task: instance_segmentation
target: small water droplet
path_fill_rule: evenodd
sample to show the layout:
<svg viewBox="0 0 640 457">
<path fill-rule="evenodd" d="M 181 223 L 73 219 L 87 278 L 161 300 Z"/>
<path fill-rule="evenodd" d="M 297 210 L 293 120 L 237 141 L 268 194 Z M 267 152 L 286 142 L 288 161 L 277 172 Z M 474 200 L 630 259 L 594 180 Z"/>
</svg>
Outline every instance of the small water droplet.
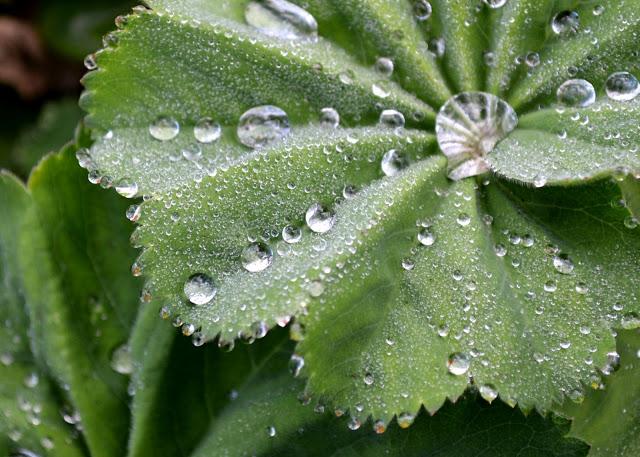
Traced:
<svg viewBox="0 0 640 457">
<path fill-rule="evenodd" d="M 385 153 L 382 158 L 381 163 L 381 168 L 383 172 L 386 176 L 394 176 L 407 167 L 408 163 L 407 159 L 403 155 L 399 153 L 394 149 L 392 149 Z"/>
<path fill-rule="evenodd" d="M 390 128 L 403 128 L 405 124 L 405 118 L 403 114 L 396 110 L 390 109 L 382 111 L 379 120 L 380 125 Z"/>
<path fill-rule="evenodd" d="M 490 384 L 486 384 L 481 386 L 480 385 L 479 391 L 482 398 L 489 403 L 491 403 L 497 398 L 498 394 L 497 390 L 491 385 Z"/>
<path fill-rule="evenodd" d="M 468 355 L 460 352 L 457 352 L 450 355 L 447 361 L 447 366 L 449 373 L 457 376 L 465 374 L 469 370 L 471 361 Z"/>
<path fill-rule="evenodd" d="M 351 417 L 347 425 L 350 430 L 354 431 L 358 430 L 361 426 L 361 421 L 358 419 L 354 417 Z"/>
<path fill-rule="evenodd" d="M 369 386 L 373 385 L 374 382 L 374 378 L 372 374 L 370 373 L 366 373 L 364 377 L 364 381 L 365 385 Z"/>
<path fill-rule="evenodd" d="M 247 111 L 241 116 L 237 130 L 237 136 L 241 143 L 250 148 L 261 148 L 274 143 L 286 137 L 290 132 L 289 120 L 287 114 L 281 109 L 275 106 L 266 105 L 256 107 Z"/>
<path fill-rule="evenodd" d="M 592 84 L 584 79 L 571 79 L 564 82 L 557 90 L 557 99 L 560 104 L 570 107 L 576 107 L 581 108 L 590 106 L 596 101 L 596 93 Z"/>
<path fill-rule="evenodd" d="M 305 215 L 305 219 L 308 226 L 313 232 L 320 233 L 328 232 L 333 226 L 335 224 L 336 218 L 335 214 L 330 211 L 326 210 L 323 206 L 318 203 L 316 203 L 308 209 Z"/>
<path fill-rule="evenodd" d="M 554 33 L 560 35 L 568 34 L 577 32 L 579 28 L 580 22 L 579 14 L 574 11 L 565 10 L 558 13 L 552 18 L 551 22 L 551 26 Z"/>
<path fill-rule="evenodd" d="M 457 218 L 456 221 L 459 225 L 465 227 L 469 225 L 471 221 L 471 217 L 466 213 L 460 213 Z"/>
<path fill-rule="evenodd" d="M 500 8 L 506 4 L 508 0 L 483 0 L 483 2 L 491 8 L 494 9 Z"/>
<path fill-rule="evenodd" d="M 305 39 L 313 41 L 317 41 L 318 24 L 314 17 L 304 9 L 286 0 L 253 0 L 248 3 L 245 12 L 245 19 L 248 24 L 259 30 L 266 35 L 289 40 L 296 40 Z"/>
<path fill-rule="evenodd" d="M 376 71 L 384 76 L 389 77 L 391 76 L 394 70 L 394 64 L 392 60 L 386 57 L 381 57 L 377 59 L 375 66 Z"/>
<path fill-rule="evenodd" d="M 194 127 L 193 133 L 196 140 L 201 143 L 207 144 L 212 143 L 216 141 L 221 137 L 222 129 L 219 123 L 215 122 L 209 118 L 203 118 L 198 121 Z"/>
<path fill-rule="evenodd" d="M 304 366 L 305 362 L 303 357 L 299 355 L 295 354 L 293 354 L 290 359 L 289 364 L 289 369 L 292 374 L 294 377 L 298 377 L 300 373 Z"/>
<path fill-rule="evenodd" d="M 429 19 L 432 14 L 432 6 L 429 1 L 425 0 L 416 0 L 413 8 L 415 17 L 419 21 L 425 21 Z"/>
<path fill-rule="evenodd" d="M 126 344 L 122 344 L 113 351 L 111 355 L 110 364 L 111 368 L 118 373 L 125 375 L 129 375 L 133 372 L 134 368 L 133 359 L 129 346 Z"/>
<path fill-rule="evenodd" d="M 166 116 L 159 116 L 154 122 L 150 124 L 149 128 L 149 132 L 151 136 L 157 140 L 162 141 L 168 141 L 173 139 L 179 134 L 180 128 L 179 123 L 174 119 L 170 117 Z"/>
<path fill-rule="evenodd" d="M 328 107 L 322 109 L 320 115 L 320 122 L 323 127 L 336 128 L 340 125 L 340 115 L 334 108 Z"/>
<path fill-rule="evenodd" d="M 284 241 L 289 244 L 293 244 L 297 243 L 301 240 L 302 236 L 302 230 L 298 227 L 290 225 L 284 227 L 282 231 L 282 236 Z"/>
<path fill-rule="evenodd" d="M 273 253 L 270 247 L 263 243 L 259 242 L 257 243 L 252 243 L 244 249 L 241 255 L 241 262 L 244 269 L 253 273 L 263 271 L 271 265 L 273 261 Z"/>
<path fill-rule="evenodd" d="M 400 413 L 397 417 L 397 422 L 400 427 L 400 428 L 405 429 L 411 426 L 415 419 L 415 415 L 405 412 L 404 413 Z"/>
<path fill-rule="evenodd" d="M 277 432 L 275 427 L 273 426 L 268 426 L 266 430 L 267 432 L 268 437 L 272 437 L 271 438 L 275 437 Z"/>
<path fill-rule="evenodd" d="M 418 241 L 423 245 L 426 246 L 431 246 L 435 243 L 436 239 L 435 235 L 433 234 L 429 228 L 425 228 L 419 232 L 417 236 Z"/>
<path fill-rule="evenodd" d="M 553 265 L 556 270 L 557 271 L 562 274 L 571 274 L 574 269 L 574 265 L 572 261 L 568 257 L 564 255 L 557 255 L 553 257 Z"/>
<path fill-rule="evenodd" d="M 184 292 L 188 300 L 195 305 L 203 305 L 210 302 L 215 297 L 217 290 L 211 278 L 205 274 L 197 273 L 188 278 L 184 285 Z"/>
<path fill-rule="evenodd" d="M 85 57 L 84 61 L 84 65 L 87 70 L 92 71 L 90 70 L 95 70 L 97 67 L 96 58 L 95 54 L 90 54 Z"/>
<path fill-rule="evenodd" d="M 628 101 L 633 99 L 640 95 L 640 82 L 635 76 L 628 72 L 616 72 L 609 76 L 605 85 L 607 96 L 613 100 L 618 101 Z"/>
<path fill-rule="evenodd" d="M 115 184 L 115 188 L 116 192 L 126 198 L 133 198 L 137 196 L 138 192 L 138 184 L 135 182 L 127 178 L 122 178 Z"/>
</svg>

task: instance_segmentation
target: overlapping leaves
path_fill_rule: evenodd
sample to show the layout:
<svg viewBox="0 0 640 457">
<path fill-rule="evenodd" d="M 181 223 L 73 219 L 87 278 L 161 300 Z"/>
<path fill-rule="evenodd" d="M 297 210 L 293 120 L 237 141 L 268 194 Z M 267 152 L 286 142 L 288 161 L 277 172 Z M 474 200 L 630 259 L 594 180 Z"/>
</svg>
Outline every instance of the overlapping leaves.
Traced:
<svg viewBox="0 0 640 457">
<path fill-rule="evenodd" d="M 433 2 L 433 18 L 420 24 L 413 19 L 411 2 L 348 1 L 344 2 L 304 2 L 321 26 L 319 42 L 291 42 L 268 37 L 242 23 L 245 2 L 173 1 L 150 2 L 155 11 L 137 11 L 97 59 L 99 69 L 86 77 L 85 107 L 97 138 L 87 165 L 104 182 L 137 187 L 145 196 L 135 242 L 145 249 L 136 266 L 146 275 L 151 300 L 198 342 L 218 336 L 227 344 L 240 337 L 251 340 L 262 335 L 262 329 L 296 318 L 297 350 L 304 359 L 309 392 L 332 400 L 361 421 L 370 415 L 385 422 L 399 414 L 415 415 L 422 403 L 431 411 L 463 392 L 472 373 L 474 382 L 510 402 L 545 409 L 564 394 L 576 396 L 614 347 L 611 327 L 633 324 L 640 307 L 637 287 L 639 236 L 616 183 L 605 179 L 615 173 L 638 172 L 638 104 L 604 100 L 603 85 L 608 74 L 622 68 L 633 72 L 634 43 L 640 29 L 639 3 L 634 0 L 612 1 L 597 15 L 588 3 L 511 1 L 496 11 L 469 6 L 469 1 Z M 521 116 L 520 127 L 488 157 L 497 175 L 453 183 L 445 177 L 446 164 L 429 133 L 437 109 L 453 93 L 464 90 L 490 90 L 511 101 Z M 292 123 L 292 136 L 264 150 L 249 151 L 238 143 L 234 131 L 240 115 L 249 108 L 268 103 L 284 108 Z M 592 80 L 602 100 L 588 109 L 557 111 L 551 105 L 556 87 L 570 75 Z M 191 306 L 183 292 L 185 281 L 196 272 L 212 277 L 218 293 L 209 305 Z M 578 33 L 560 37 L 547 32 L 549 17 L 561 7 L 575 7 L 583 19 Z M 254 274 L 242 269 L 241 254 L 250 243 L 259 241 L 271 247 L 274 265 Z M 304 226 L 305 211 L 317 202 L 337 215 L 335 226 L 326 234 L 314 234 Z M 207 116 L 223 125 L 221 141 L 200 146 L 193 136 L 193 125 Z M 161 116 L 172 116 L 182 128 L 175 140 L 160 142 L 149 135 L 148 126 Z M 406 131 L 374 126 L 381 109 L 399 109 L 408 121 Z M 385 177 L 379 163 L 392 148 L 408 166 L 395 176 Z M 331 106 L 341 114 L 343 128 L 335 130 L 316 125 L 320 109 Z M 390 82 L 371 69 L 376 57 L 394 58 L 396 69 Z M 541 65 L 527 70 L 510 63 L 523 52 L 539 52 Z M 303 227 L 302 242 L 287 245 L 279 235 L 287 225 Z M 443 34 L 447 48 L 443 58 L 432 55 L 425 44 Z M 591 181 L 583 187 L 531 189 L 527 184 L 576 184 Z M 480 44 L 485 39 L 497 63 L 487 67 Z M 625 200 L 633 201 L 633 178 L 628 178 Z M 447 365 L 470 364 L 456 376 Z M 358 34 L 367 45 L 355 46 L 349 34 Z"/>
</svg>

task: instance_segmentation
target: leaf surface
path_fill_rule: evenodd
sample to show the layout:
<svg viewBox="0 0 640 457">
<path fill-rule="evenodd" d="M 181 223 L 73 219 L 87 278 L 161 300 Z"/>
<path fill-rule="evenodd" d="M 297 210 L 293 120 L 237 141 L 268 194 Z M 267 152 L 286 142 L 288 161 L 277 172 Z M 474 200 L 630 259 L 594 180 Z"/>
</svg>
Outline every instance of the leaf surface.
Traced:
<svg viewBox="0 0 640 457">
<path fill-rule="evenodd" d="M 20 264 L 19 239 L 24 231 L 39 229 L 26 224 L 27 214 L 34 209 L 31 197 L 21 183 L 11 175 L 0 172 L 0 210 L 6 219 L 0 226 L 0 320 L 4 324 L 0 328 L 0 421 L 0 450 L 9 456 L 21 449 L 46 455 L 77 457 L 85 455 L 84 446 L 75 429 L 63 421 L 62 414 L 65 410 L 53 385 L 31 355 L 28 336 L 29 322 L 26 307 L 26 300 Z"/>
<path fill-rule="evenodd" d="M 48 156 L 31 175 L 28 186 L 34 201 L 34 209 L 27 223 L 43 229 L 24 232 L 19 243 L 22 252 L 24 285 L 30 312 L 34 350 L 40 362 L 45 364 L 59 383 L 67 386 L 70 402 L 80 415 L 88 448 L 94 456 L 122 455 L 126 442 L 129 414 L 127 388 L 128 378 L 112 368 L 114 354 L 126 341 L 137 307 L 138 287 L 127 266 L 133 261 L 133 249 L 129 246 L 123 201 L 92 187 L 86 180 L 85 173 L 75 166 L 75 146 L 68 146 L 60 154 Z M 128 371 L 126 350 L 118 364 L 123 372 Z"/>
<path fill-rule="evenodd" d="M 607 179 L 621 168 L 637 170 L 637 102 L 621 103 L 604 100 L 603 84 L 616 65 L 632 65 L 637 0 L 616 0 L 597 16 L 591 4 L 514 2 L 500 12 L 462 2 L 433 2 L 433 16 L 421 24 L 411 23 L 410 2 L 302 2 L 319 20 L 319 41 L 272 38 L 244 23 L 244 2 L 168 0 L 151 2 L 155 10 L 132 14 L 109 47 L 98 54 L 98 70 L 87 74 L 83 101 L 96 141 L 85 164 L 101 184 L 135 183 L 138 193 L 145 196 L 133 242 L 144 250 L 136 265 L 147 278 L 148 300 L 197 344 L 217 338 L 220 346 L 232 346 L 235 339 L 259 339 L 266 329 L 295 320 L 294 334 L 305 362 L 308 392 L 348 410 L 362 422 L 370 416 L 386 423 L 400 413 L 416 414 L 424 404 L 430 413 L 461 395 L 471 382 L 495 390 L 506 402 L 545 411 L 565 395 L 573 395 L 604 363 L 615 342 L 610 330 L 640 306 L 638 291 L 631 286 L 639 274 L 640 232 L 630 229 L 619 186 Z M 446 160 L 437 150 L 432 128 L 436 111 L 450 92 L 501 88 L 520 114 L 520 125 L 487 158 L 496 173 L 455 183 L 446 178 Z M 250 107 L 275 104 L 288 113 L 292 132 L 283 140 L 256 151 L 241 146 L 236 130 L 239 117 Z M 557 110 L 551 103 L 557 86 L 569 77 L 563 69 L 571 65 L 596 85 L 600 100 L 589 108 Z M 555 8 L 576 8 L 582 20 L 579 33 L 560 38 L 547 29 Z M 381 78 L 372 68 L 373 60 L 392 52 L 398 66 L 384 96 L 372 88 Z M 444 36 L 447 48 L 442 62 L 418 58 L 425 46 L 416 44 L 418 30 L 425 39 Z M 221 139 L 210 144 L 196 144 L 193 127 L 206 116 L 221 124 Z M 148 129 L 160 115 L 174 118 L 181 127 L 174 139 L 157 141 Z M 188 279 L 205 275 L 213 286 L 208 303 L 194 306 Z M 318 203 L 336 221 L 326 233 L 314 233 L 306 215 Z M 408 124 L 404 130 L 374 125 L 384 108 L 402 111 Z M 319 127 L 318 115 L 323 107 L 333 107 L 341 114 L 341 128 Z M 540 52 L 541 65 L 529 71 L 511 63 L 527 50 Z M 245 261 L 257 244 L 263 252 L 267 267 L 251 273 Z M 148 348 L 154 362 L 142 368 L 140 380 L 165 366 L 160 349 Z M 153 410 L 145 399 L 140 401 L 140 437 L 144 437 Z M 145 353 L 144 328 L 151 328 L 151 312 L 139 321 L 139 358 Z M 288 226 L 302 229 L 301 242 L 287 244 L 281 235 Z M 485 50 L 496 53 L 496 66 L 486 69 Z M 367 38 L 363 48 L 350 38 L 355 34 Z M 542 174 L 549 188 L 533 189 Z M 622 36 L 612 52 L 605 52 L 617 34 Z M 589 57 L 597 39 L 599 60 Z M 402 25 L 404 33 L 381 39 Z M 173 345 L 168 331 L 161 347 Z M 143 386 L 153 399 L 160 391 Z M 438 70 L 449 89 L 441 90 Z"/>
<path fill-rule="evenodd" d="M 618 336 L 618 352 L 620 356 L 620 367 L 611 377 L 605 380 L 603 390 L 592 391 L 587 396 L 582 405 L 565 405 L 565 411 L 573 418 L 573 422 L 570 435 L 588 442 L 591 446 L 590 456 L 628 456 L 637 454 L 640 450 L 640 364 L 638 354 L 640 347 L 640 335 L 636 329 L 632 331 L 622 331 Z"/>
</svg>

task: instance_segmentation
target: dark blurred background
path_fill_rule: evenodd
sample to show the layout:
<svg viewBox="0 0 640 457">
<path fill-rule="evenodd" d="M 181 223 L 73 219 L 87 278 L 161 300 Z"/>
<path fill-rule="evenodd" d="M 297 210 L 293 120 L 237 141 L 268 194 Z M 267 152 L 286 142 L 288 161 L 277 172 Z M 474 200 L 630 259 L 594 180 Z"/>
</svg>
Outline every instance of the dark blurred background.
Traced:
<svg viewBox="0 0 640 457">
<path fill-rule="evenodd" d="M 104 34 L 115 28 L 114 17 L 128 13 L 131 7 L 141 2 L 126 0 L 0 0 L 0 168 L 7 168 L 24 178 L 43 155 L 58 148 L 73 137 L 74 129 L 83 115 L 76 103 L 82 87 L 79 82 L 85 70 L 83 64 L 84 58 L 101 47 L 101 39 Z"/>
</svg>

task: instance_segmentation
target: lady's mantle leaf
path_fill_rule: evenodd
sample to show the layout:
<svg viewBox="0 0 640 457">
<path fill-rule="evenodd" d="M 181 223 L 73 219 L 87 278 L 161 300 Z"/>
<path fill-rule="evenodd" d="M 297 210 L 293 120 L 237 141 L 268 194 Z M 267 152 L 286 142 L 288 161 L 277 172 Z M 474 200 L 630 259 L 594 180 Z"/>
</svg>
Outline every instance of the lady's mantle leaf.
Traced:
<svg viewBox="0 0 640 457">
<path fill-rule="evenodd" d="M 497 146 L 487 159 L 494 171 L 503 176 L 540 187 L 549 184 L 574 183 L 618 173 L 623 176 L 628 173 L 640 175 L 640 97 L 630 102 L 603 100 L 587 108 L 546 109 L 520 117 L 519 127 L 515 132 Z"/>
<path fill-rule="evenodd" d="M 486 29 L 501 15 L 529 25 L 515 0 L 501 13 L 456 2 L 433 2 L 433 17 L 418 24 L 428 43 L 436 39 L 435 62 L 441 58 L 446 80 L 457 90 L 483 90 L 485 72 L 490 89 L 512 98 L 521 118 L 519 127 L 486 157 L 499 175 L 451 183 L 446 177 L 446 159 L 434 155 L 435 137 L 428 132 L 436 112 L 418 96 L 438 108 L 447 92 L 430 57 L 418 64 L 424 46 L 416 44 L 416 23 L 405 3 L 352 0 L 323 9 L 313 0 L 308 9 L 318 16 L 319 34 L 296 40 L 271 37 L 243 23 L 246 2 L 152 1 L 158 11 L 133 14 L 97 58 L 98 70 L 87 75 L 84 103 L 98 138 L 89 155 L 80 157 L 92 180 L 129 194 L 149 197 L 129 215 L 141 223 L 133 242 L 145 248 L 134 269 L 148 277 L 148 299 L 199 345 L 217 336 L 224 346 L 239 337 L 251 341 L 295 316 L 294 337 L 303 340 L 297 349 L 304 358 L 309 391 L 332 400 L 363 422 L 369 415 L 383 423 L 400 413 L 414 415 L 423 403 L 431 412 L 462 393 L 472 377 L 486 395 L 545 410 L 563 395 L 574 395 L 606 362 L 606 353 L 614 348 L 611 326 L 633 324 L 640 307 L 638 291 L 631 286 L 639 274 L 640 233 L 625 223 L 629 215 L 617 185 L 603 181 L 572 189 L 531 189 L 508 181 L 575 183 L 608 175 L 621 166 L 635 171 L 638 153 L 626 143 L 637 141 L 637 102 L 599 102 L 587 109 L 525 113 L 534 102 L 548 103 L 574 63 L 600 90 L 615 64 L 630 65 L 637 18 L 636 0 L 616 0 L 596 14 L 580 5 L 584 28 L 565 37 L 546 30 L 544 39 L 534 40 L 542 63 L 531 71 L 513 68 L 510 57 L 497 51 L 496 69 L 484 70 L 482 63 L 493 65 L 491 56 L 480 56 L 484 42 L 503 47 L 504 41 Z M 275 104 L 266 110 L 279 116 L 268 133 L 286 138 L 252 151 L 241 145 L 236 131 L 240 117 L 251 108 Z M 513 40 L 527 40 L 551 13 L 549 2 L 525 2 L 535 23 L 521 36 L 504 26 Z M 385 108 L 403 112 L 408 128 L 372 127 Z M 590 39 L 611 47 L 614 31 L 625 34 L 616 50 L 596 62 L 591 57 Z M 398 66 L 389 80 L 372 68 L 374 57 L 396 58 Z M 322 109 L 336 109 L 343 129 L 318 125 Z M 208 117 L 218 140 L 200 141 L 195 127 Z M 346 38 L 355 32 L 367 36 L 367 46 L 360 50 Z M 556 142 L 559 123 L 567 130 L 566 148 Z M 388 30 L 406 30 L 405 40 L 397 33 L 386 43 L 380 38 Z M 609 139 L 605 131 L 630 127 Z M 514 43 L 514 52 L 525 49 L 524 41 Z M 593 127 L 574 122 L 588 117 Z"/>
<path fill-rule="evenodd" d="M 52 455 L 68 457 L 84 456 L 83 445 L 77 437 L 77 430 L 68 424 L 75 420 L 74 411 L 58 403 L 58 396 L 46 375 L 32 357 L 28 340 L 29 319 L 27 315 L 26 302 L 19 252 L 20 238 L 25 231 L 34 231 L 40 229 L 26 224 L 27 215 L 33 210 L 33 202 L 28 192 L 18 180 L 8 174 L 0 173 L 0 212 L 5 219 L 0 226 L 0 313 L 0 379 L 0 452 L 4 455 L 18 455 L 20 449 L 44 455 Z"/>
<path fill-rule="evenodd" d="M 34 228 L 22 232 L 20 239 L 20 253 L 25 295 L 30 311 L 32 346 L 40 362 L 45 365 L 59 384 L 65 386 L 69 400 L 81 418 L 83 432 L 92 456 L 123 455 L 129 425 L 128 414 L 127 375 L 130 369 L 125 343 L 137 308 L 138 287 L 127 266 L 132 259 L 132 251 L 128 242 L 126 220 L 121 219 L 126 206 L 122 200 L 103 193 L 88 184 L 83 173 L 75 167 L 75 146 L 69 146 L 60 153 L 46 158 L 33 172 L 29 181 L 29 189 L 33 199 L 33 211 L 29 212 L 26 224 Z"/>
<path fill-rule="evenodd" d="M 604 390 L 591 391 L 581 405 L 566 405 L 564 412 L 573 418 L 573 422 L 570 435 L 588 442 L 592 447 L 589 455 L 593 457 L 622 457 L 640 454 L 640 334 L 637 330 L 621 332 L 618 337 L 619 369 L 602 385 L 593 385 Z"/>
</svg>

